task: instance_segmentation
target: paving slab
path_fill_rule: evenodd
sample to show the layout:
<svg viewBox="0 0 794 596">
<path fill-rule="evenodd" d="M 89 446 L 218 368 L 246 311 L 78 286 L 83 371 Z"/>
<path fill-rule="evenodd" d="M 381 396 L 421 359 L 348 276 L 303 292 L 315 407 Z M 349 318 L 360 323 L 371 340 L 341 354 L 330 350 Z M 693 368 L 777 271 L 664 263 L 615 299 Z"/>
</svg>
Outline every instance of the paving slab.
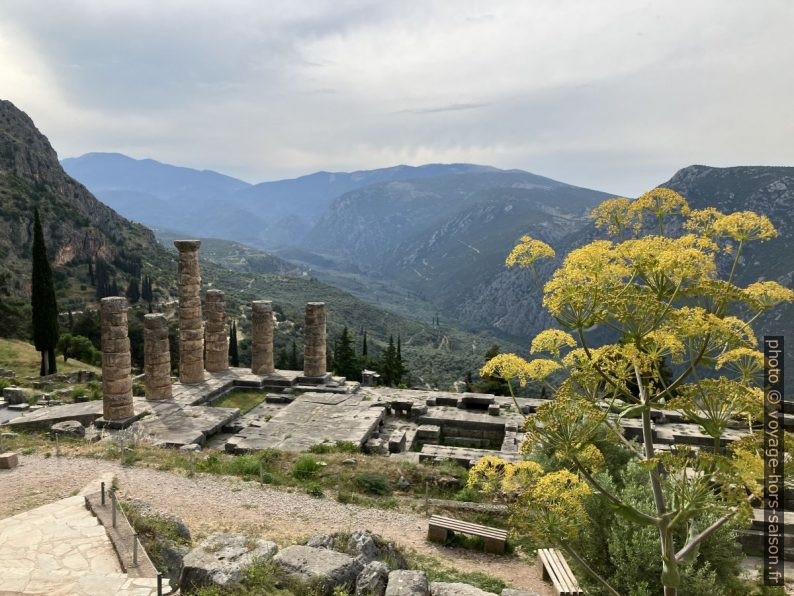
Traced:
<svg viewBox="0 0 794 596">
<path fill-rule="evenodd" d="M 239 408 L 223 408 L 207 406 L 196 406 L 180 404 L 174 400 L 148 402 L 152 412 L 132 426 L 149 437 L 153 445 L 164 447 L 179 447 L 194 443 L 204 445 L 208 437 L 220 432 L 222 428 L 240 415 Z"/>
<path fill-rule="evenodd" d="M 3 593 L 13 593 L 82 596 L 105 594 L 154 596 L 156 592 L 156 578 L 130 578 L 122 569 L 115 551 L 104 529 L 85 507 L 83 495 L 76 495 L 17 515 L 0 521 L 0 565 Z"/>
<path fill-rule="evenodd" d="M 103 410 L 103 404 L 101 400 L 95 400 L 86 402 L 54 406 L 34 411 L 15 418 L 5 424 L 14 430 L 48 430 L 53 424 L 67 420 L 76 420 L 85 426 L 91 425 L 94 421 L 102 416 Z"/>
<path fill-rule="evenodd" d="M 348 441 L 360 446 L 379 428 L 384 416 L 384 408 L 372 407 L 371 403 L 357 399 L 345 399 L 338 403 L 331 403 L 344 396 L 309 393 L 300 396 L 284 407 L 264 425 L 246 427 L 226 442 L 226 451 L 233 453 L 240 453 L 268 448 L 275 448 L 287 451 L 304 452 L 311 446 L 323 443 L 334 444 L 338 441 Z"/>
</svg>

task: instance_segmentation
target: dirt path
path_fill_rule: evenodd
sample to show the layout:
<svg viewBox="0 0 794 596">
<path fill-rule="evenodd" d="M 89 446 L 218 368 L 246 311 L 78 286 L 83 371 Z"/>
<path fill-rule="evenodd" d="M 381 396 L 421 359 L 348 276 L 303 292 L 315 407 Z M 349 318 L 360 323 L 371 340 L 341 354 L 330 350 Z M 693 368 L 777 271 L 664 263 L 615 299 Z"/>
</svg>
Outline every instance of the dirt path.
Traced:
<svg viewBox="0 0 794 596">
<path fill-rule="evenodd" d="M 285 544 L 314 533 L 367 528 L 398 544 L 444 560 L 451 566 L 468 571 L 481 571 L 500 578 L 512 587 L 534 591 L 544 595 L 551 593 L 548 585 L 540 580 L 531 561 L 439 546 L 426 542 L 427 520 L 422 515 L 399 511 L 386 511 L 342 504 L 330 499 L 317 499 L 304 494 L 278 490 L 238 479 L 200 474 L 190 478 L 171 472 L 165 472 L 143 467 L 123 467 L 108 461 L 83 458 L 21 456 L 19 468 L 0 474 L 0 519 L 76 493 L 88 482 L 109 471 L 118 477 L 122 496 L 146 500 L 162 510 L 181 517 L 197 538 L 216 531 L 239 531 L 264 537 Z"/>
</svg>

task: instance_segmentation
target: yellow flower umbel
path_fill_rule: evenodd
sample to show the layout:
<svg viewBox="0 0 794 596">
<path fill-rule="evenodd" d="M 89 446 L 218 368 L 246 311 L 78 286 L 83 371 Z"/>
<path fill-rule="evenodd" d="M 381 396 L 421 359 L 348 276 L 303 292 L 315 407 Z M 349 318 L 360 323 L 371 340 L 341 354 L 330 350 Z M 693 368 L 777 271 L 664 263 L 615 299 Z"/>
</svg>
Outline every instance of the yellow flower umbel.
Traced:
<svg viewBox="0 0 794 596">
<path fill-rule="evenodd" d="M 689 207 L 687 201 L 678 193 L 670 189 L 662 187 L 658 187 L 647 192 L 642 195 L 631 204 L 630 208 L 639 214 L 640 219 L 644 213 L 649 213 L 653 215 L 657 218 L 659 226 L 659 234 L 664 237 L 664 218 L 670 214 L 679 213 L 686 215 L 689 211 Z"/>
<path fill-rule="evenodd" d="M 575 340 L 569 333 L 555 329 L 547 329 L 538 334 L 532 341 L 531 346 L 530 353 L 535 354 L 535 353 L 544 352 L 551 354 L 555 358 L 560 359 L 560 352 L 563 347 L 575 348 L 577 344 Z"/>
<path fill-rule="evenodd" d="M 520 242 L 512 250 L 505 262 L 508 267 L 518 266 L 530 269 L 539 258 L 553 258 L 556 254 L 554 250 L 547 244 L 541 241 L 525 235 L 520 238 Z"/>
<path fill-rule="evenodd" d="M 784 302 L 791 302 L 794 298 L 794 292 L 774 281 L 755 282 L 744 289 L 744 293 L 758 310 L 768 310 Z"/>
<path fill-rule="evenodd" d="M 636 230 L 640 220 L 637 211 L 632 209 L 630 200 L 622 197 L 607 200 L 591 211 L 591 217 L 595 218 L 595 225 L 599 228 L 606 228 L 608 234 L 612 236 L 617 236 L 623 238 L 627 230 Z"/>
</svg>

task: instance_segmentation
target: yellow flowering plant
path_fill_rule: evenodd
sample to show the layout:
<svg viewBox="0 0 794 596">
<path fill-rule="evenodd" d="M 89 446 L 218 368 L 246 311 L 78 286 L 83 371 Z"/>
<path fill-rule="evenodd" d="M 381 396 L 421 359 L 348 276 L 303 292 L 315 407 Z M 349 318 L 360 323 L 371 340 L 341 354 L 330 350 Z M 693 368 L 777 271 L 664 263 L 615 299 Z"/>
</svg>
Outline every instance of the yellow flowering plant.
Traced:
<svg viewBox="0 0 794 596">
<path fill-rule="evenodd" d="M 495 374 L 507 380 L 510 390 L 532 380 L 546 382 L 554 391 L 554 399 L 541 406 L 525 422 L 526 439 L 521 454 L 551 453 L 569 468 L 539 474 L 534 465 L 506 476 L 507 462 L 487 481 L 484 468 L 475 482 L 504 498 L 512 496 L 515 523 L 539 533 L 566 549 L 609 593 L 615 593 L 572 548 L 577 529 L 564 518 L 582 521 L 579 500 L 587 491 L 631 522 L 658 528 L 664 595 L 676 595 L 681 583 L 680 567 L 691 563 L 702 543 L 728 521 L 746 516 L 749 498 L 759 495 L 759 450 L 748 442 L 726 450 L 726 429 L 742 425 L 752 431 L 763 412 L 763 394 L 759 384 L 763 361 L 751 323 L 762 313 L 794 298 L 794 292 L 773 281 L 760 281 L 743 288 L 736 285 L 735 274 L 745 245 L 772 239 L 778 234 L 768 217 L 746 211 L 724 214 L 713 208 L 691 210 L 685 198 L 669 188 L 656 188 L 634 200 L 613 198 L 591 212 L 597 226 L 618 240 L 598 240 L 570 252 L 543 288 L 543 304 L 561 328 L 542 332 L 532 341 L 530 354 L 548 357 L 528 361 L 515 354 L 498 355 L 484 366 L 480 374 Z M 642 511 L 625 503 L 598 477 L 604 461 L 594 442 L 605 433 L 646 469 L 649 489 L 653 495 L 654 511 Z M 653 408 L 676 409 L 713 440 L 694 460 L 685 453 L 659 453 L 655 445 L 651 417 Z M 552 247 L 524 236 L 508 258 L 508 264 L 534 267 L 538 260 L 555 256 Z M 626 415 L 638 418 L 640 441 L 625 439 L 619 425 Z M 729 272 L 723 276 L 717 257 L 728 252 L 734 259 Z M 654 218 L 659 233 L 643 234 L 643 218 Z M 573 494 L 569 501 L 558 496 L 564 486 Z M 608 330 L 612 343 L 597 342 Z M 681 229 L 678 236 L 665 233 Z"/>
</svg>

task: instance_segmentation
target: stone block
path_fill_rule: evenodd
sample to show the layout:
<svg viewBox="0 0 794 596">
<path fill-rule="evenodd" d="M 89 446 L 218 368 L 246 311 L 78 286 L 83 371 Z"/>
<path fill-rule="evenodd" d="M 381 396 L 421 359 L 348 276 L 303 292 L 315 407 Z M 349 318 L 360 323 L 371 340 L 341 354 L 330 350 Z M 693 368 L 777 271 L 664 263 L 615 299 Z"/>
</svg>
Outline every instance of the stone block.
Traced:
<svg viewBox="0 0 794 596">
<path fill-rule="evenodd" d="M 293 545 L 284 549 L 273 558 L 275 564 L 283 573 L 300 581 L 313 584 L 316 582 L 322 593 L 330 595 L 333 591 L 334 587 L 347 584 L 354 585 L 359 574 L 363 568 L 362 563 L 345 554 L 323 548 L 315 548 L 307 546 Z"/>
<path fill-rule="evenodd" d="M 23 388 L 19 387 L 7 387 L 2 390 L 3 397 L 7 404 L 19 404 L 27 402 L 27 392 Z"/>
<path fill-rule="evenodd" d="M 372 561 L 366 564 L 356 580 L 355 593 L 356 596 L 384 596 L 388 580 L 389 569 L 385 563 L 378 561 Z"/>
<path fill-rule="evenodd" d="M 490 404 L 488 407 L 488 414 L 492 416 L 499 416 L 501 413 L 501 409 L 499 405 L 497 404 Z"/>
<path fill-rule="evenodd" d="M 7 452 L 0 454 L 0 469 L 12 469 L 18 465 L 18 457 L 16 453 L 12 452 Z"/>
<path fill-rule="evenodd" d="M 406 434 L 405 430 L 398 430 L 393 431 L 389 439 L 388 449 L 392 453 L 399 453 L 405 451 L 406 439 Z"/>
<path fill-rule="evenodd" d="M 184 592 L 191 591 L 206 586 L 231 587 L 242 579 L 245 567 L 249 566 L 255 559 L 270 559 L 278 549 L 275 543 L 263 540 L 252 540 L 242 535 L 217 533 L 211 535 L 184 557 L 182 573 L 180 579 L 180 589 Z"/>
<path fill-rule="evenodd" d="M 452 583 L 446 582 L 432 582 L 430 585 L 430 592 L 431 596 L 499 596 L 492 592 L 487 592 L 471 585 L 457 582 Z"/>
<path fill-rule="evenodd" d="M 389 573 L 387 588 L 386 587 L 385 596 L 429 596 L 430 593 L 427 579 L 424 571 L 402 570 L 396 570 Z"/>
<path fill-rule="evenodd" d="M 56 423 L 49 429 L 52 435 L 68 436 L 71 437 L 80 438 L 85 437 L 86 431 L 85 427 L 77 420 L 68 420 Z"/>
<path fill-rule="evenodd" d="M 425 424 L 418 427 L 416 433 L 416 439 L 422 442 L 431 443 L 438 443 L 440 439 L 441 430 L 440 426 L 436 425 Z"/>
</svg>

